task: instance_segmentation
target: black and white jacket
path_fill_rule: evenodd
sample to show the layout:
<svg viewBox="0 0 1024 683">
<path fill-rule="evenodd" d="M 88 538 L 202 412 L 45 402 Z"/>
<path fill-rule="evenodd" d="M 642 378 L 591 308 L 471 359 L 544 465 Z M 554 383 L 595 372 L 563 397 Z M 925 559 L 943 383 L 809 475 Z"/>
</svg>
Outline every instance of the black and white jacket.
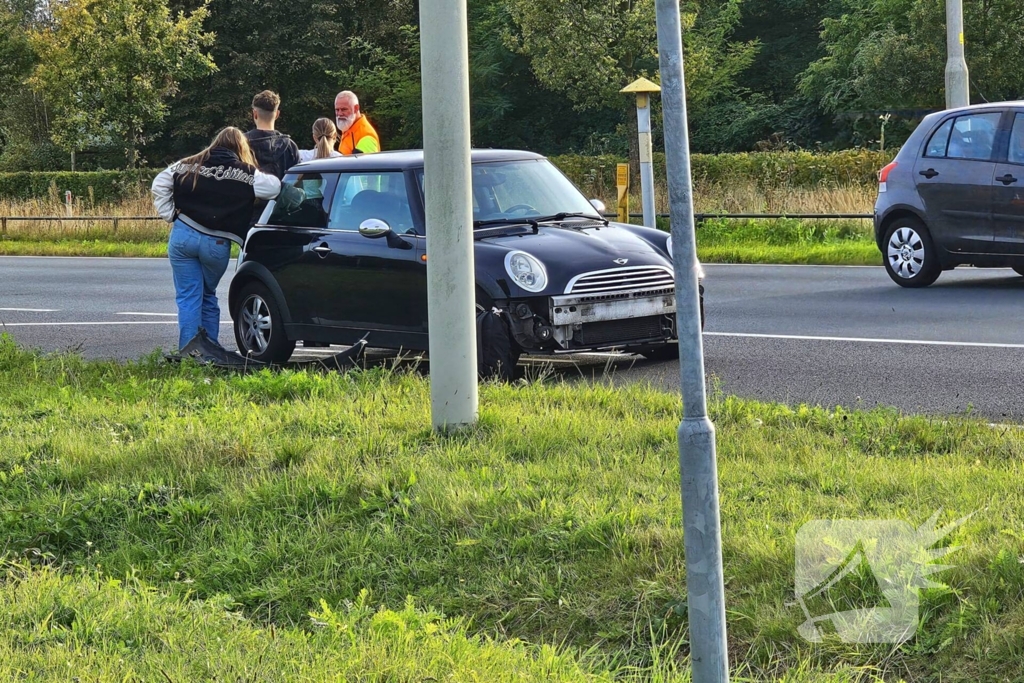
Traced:
<svg viewBox="0 0 1024 683">
<path fill-rule="evenodd" d="M 163 219 L 170 223 L 177 219 L 204 234 L 229 239 L 241 245 L 250 227 L 254 204 L 257 199 L 273 199 L 279 194 L 281 186 L 279 179 L 242 162 L 235 153 L 225 148 L 217 147 L 212 150 L 205 164 L 198 168 L 198 177 L 193 188 L 193 175 L 185 175 L 191 170 L 179 162 L 173 164 L 159 174 L 153 181 L 152 190 L 156 210 Z"/>
</svg>

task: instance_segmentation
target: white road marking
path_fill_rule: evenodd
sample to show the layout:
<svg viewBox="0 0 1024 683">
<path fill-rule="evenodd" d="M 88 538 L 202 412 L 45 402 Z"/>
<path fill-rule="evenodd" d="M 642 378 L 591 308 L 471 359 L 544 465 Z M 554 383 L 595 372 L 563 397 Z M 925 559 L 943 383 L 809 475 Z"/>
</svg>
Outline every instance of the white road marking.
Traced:
<svg viewBox="0 0 1024 683">
<path fill-rule="evenodd" d="M 7 307 L 5 308 L 0 308 L 0 311 L 5 312 L 57 312 L 61 309 L 23 308 Z"/>
<path fill-rule="evenodd" d="M 166 316 L 175 317 L 178 315 L 175 313 L 167 313 L 145 312 L 118 312 L 117 315 L 145 316 Z"/>
<path fill-rule="evenodd" d="M 41 322 L 19 323 L 6 323 L 0 322 L 0 329 L 7 327 L 50 327 L 73 326 L 130 325 L 168 325 L 177 324 L 177 321 L 163 320 L 158 321 L 109 321 L 95 322 L 91 321 L 85 322 Z M 233 321 L 220 321 L 220 325 L 231 325 Z"/>
<path fill-rule="evenodd" d="M 788 340 L 850 342 L 855 343 L 919 345 L 932 346 L 969 347 L 985 348 L 1024 349 L 1024 344 L 927 340 L 916 340 L 846 337 L 797 335 L 715 332 L 704 332 L 704 336 L 774 339 Z"/>
</svg>

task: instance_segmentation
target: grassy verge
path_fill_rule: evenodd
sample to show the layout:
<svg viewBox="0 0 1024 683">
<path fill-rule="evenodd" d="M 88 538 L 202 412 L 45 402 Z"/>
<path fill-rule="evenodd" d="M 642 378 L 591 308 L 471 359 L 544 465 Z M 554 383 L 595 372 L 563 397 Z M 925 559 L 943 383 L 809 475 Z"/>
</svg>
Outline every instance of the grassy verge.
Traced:
<svg viewBox="0 0 1024 683">
<path fill-rule="evenodd" d="M 52 240 L 30 239 L 9 239 L 0 241 L 0 255 L 62 256 L 119 257 L 165 257 L 167 253 L 166 242 L 138 242 L 118 241 L 107 239 L 82 240 L 66 239 Z"/>
<path fill-rule="evenodd" d="M 881 256 L 873 239 L 870 225 L 864 221 L 803 221 L 792 219 L 758 221 L 742 220 L 709 220 L 702 223 L 697 232 L 698 256 L 703 262 L 714 263 L 812 264 L 827 265 L 880 265 Z"/>
<path fill-rule="evenodd" d="M 80 240 L 65 240 L 8 239 L 0 241 L 0 255 L 63 256 L 106 257 L 167 257 L 167 241 L 155 242 L 120 241 L 104 239 Z M 232 257 L 237 256 L 239 249 L 237 245 L 232 245 Z"/>
<path fill-rule="evenodd" d="M 0 680 L 48 680 L 71 667 L 85 680 L 209 680 L 335 680 L 580 680 L 686 680 L 687 622 L 676 444 L 678 398 L 648 389 L 537 383 L 483 386 L 480 423 L 465 433 L 444 437 L 430 431 L 428 383 L 418 376 L 377 370 L 344 375 L 291 372 L 236 375 L 151 359 L 129 366 L 27 354 L 5 336 L 0 341 L 0 545 L 6 576 L 0 580 Z M 718 431 L 730 652 L 739 680 L 848 681 L 872 679 L 930 681 L 1019 680 L 1024 674 L 1020 645 L 1024 632 L 1023 433 L 966 420 L 938 421 L 887 413 L 795 409 L 716 396 L 711 406 Z M 901 647 L 805 642 L 796 632 L 804 617 L 793 601 L 796 530 L 813 518 L 893 518 L 919 524 L 941 507 L 943 521 L 978 512 L 952 535 L 954 568 L 939 576 L 946 586 L 923 591 L 919 632 Z M 870 573 L 862 571 L 836 590 L 835 604 L 874 595 Z"/>
</svg>

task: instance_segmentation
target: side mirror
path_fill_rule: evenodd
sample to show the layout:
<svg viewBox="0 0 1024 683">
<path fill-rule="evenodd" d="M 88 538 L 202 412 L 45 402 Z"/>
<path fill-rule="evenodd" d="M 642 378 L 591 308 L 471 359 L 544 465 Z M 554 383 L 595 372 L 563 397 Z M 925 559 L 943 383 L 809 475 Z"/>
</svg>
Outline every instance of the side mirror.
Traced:
<svg viewBox="0 0 1024 683">
<path fill-rule="evenodd" d="M 603 215 L 606 211 L 606 207 L 604 203 L 599 199 L 594 198 L 589 200 L 591 204 L 598 212 L 598 213 Z"/>
<path fill-rule="evenodd" d="M 373 239 L 383 237 L 392 233 L 392 228 L 384 221 L 379 219 L 372 218 L 362 221 L 359 227 L 359 232 L 362 236 Z"/>
</svg>

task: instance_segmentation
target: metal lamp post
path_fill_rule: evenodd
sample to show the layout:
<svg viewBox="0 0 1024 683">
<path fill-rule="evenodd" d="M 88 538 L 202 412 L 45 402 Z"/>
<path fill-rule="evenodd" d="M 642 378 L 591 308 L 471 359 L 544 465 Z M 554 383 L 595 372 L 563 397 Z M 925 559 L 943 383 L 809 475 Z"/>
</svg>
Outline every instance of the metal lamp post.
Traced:
<svg viewBox="0 0 1024 683">
<path fill-rule="evenodd" d="M 670 206 L 680 360 L 683 418 L 678 430 L 679 457 L 681 476 L 691 666 L 693 683 L 725 683 L 729 680 L 715 430 L 707 413 L 704 366 L 698 290 L 698 265 L 696 250 L 679 0 L 656 0 L 657 31 L 662 92 L 664 133 Z"/>
<path fill-rule="evenodd" d="M 969 105 L 969 74 L 964 54 L 964 26 L 962 0 L 946 0 L 947 36 L 947 62 L 945 70 L 946 104 L 947 109 L 961 107 Z"/>
<path fill-rule="evenodd" d="M 656 228 L 656 216 L 654 192 L 654 181 L 652 159 L 651 121 L 650 114 L 650 94 L 660 92 L 661 88 L 656 84 L 645 78 L 640 78 L 624 88 L 620 92 L 626 94 L 635 94 L 637 111 L 642 202 L 643 224 L 647 227 Z"/>
<path fill-rule="evenodd" d="M 420 0 L 424 147 L 424 189 L 427 235 L 427 287 L 432 425 L 436 429 L 449 429 L 474 424 L 477 419 L 478 404 L 474 261 L 472 215 L 468 48 L 466 0 Z"/>
</svg>

